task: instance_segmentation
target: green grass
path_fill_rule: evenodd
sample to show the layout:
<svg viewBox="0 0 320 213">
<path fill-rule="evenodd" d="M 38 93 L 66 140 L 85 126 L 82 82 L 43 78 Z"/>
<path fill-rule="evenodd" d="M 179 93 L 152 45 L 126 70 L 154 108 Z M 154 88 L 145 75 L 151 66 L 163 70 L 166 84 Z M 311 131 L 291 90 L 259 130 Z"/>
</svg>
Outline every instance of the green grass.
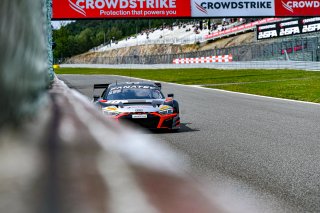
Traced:
<svg viewBox="0 0 320 213">
<path fill-rule="evenodd" d="M 320 103 L 320 77 L 316 78 L 296 80 L 291 80 L 280 82 L 269 82 L 257 83 L 230 85 L 225 85 L 210 87 L 211 88 L 221 89 L 226 90 L 246 93 L 274 97 L 290 99 L 305 101 Z"/>
<path fill-rule="evenodd" d="M 298 70 L 225 70 L 203 69 L 170 69 L 148 70 L 113 69 L 66 68 L 61 68 L 54 71 L 58 74 L 91 74 L 116 75 L 129 76 L 147 79 L 193 85 L 204 85 L 208 87 L 239 92 L 269 96 L 314 102 L 320 103 L 320 72 L 313 72 Z"/>
</svg>

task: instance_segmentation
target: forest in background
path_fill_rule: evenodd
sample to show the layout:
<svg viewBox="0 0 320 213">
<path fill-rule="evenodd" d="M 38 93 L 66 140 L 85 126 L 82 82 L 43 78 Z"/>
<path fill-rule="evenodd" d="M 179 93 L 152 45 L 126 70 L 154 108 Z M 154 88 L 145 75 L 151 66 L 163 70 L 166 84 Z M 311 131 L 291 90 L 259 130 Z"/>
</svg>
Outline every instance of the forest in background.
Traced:
<svg viewBox="0 0 320 213">
<path fill-rule="evenodd" d="M 53 40 L 55 44 L 54 51 L 54 59 L 62 58 L 66 58 L 86 52 L 93 48 L 102 44 L 107 44 L 136 34 L 142 31 L 155 28 L 160 28 L 164 26 L 168 26 L 179 23 L 187 22 L 192 21 L 187 19 L 137 19 L 135 20 L 131 19 L 129 20 L 78 20 L 61 27 L 60 29 L 53 30 Z"/>
</svg>

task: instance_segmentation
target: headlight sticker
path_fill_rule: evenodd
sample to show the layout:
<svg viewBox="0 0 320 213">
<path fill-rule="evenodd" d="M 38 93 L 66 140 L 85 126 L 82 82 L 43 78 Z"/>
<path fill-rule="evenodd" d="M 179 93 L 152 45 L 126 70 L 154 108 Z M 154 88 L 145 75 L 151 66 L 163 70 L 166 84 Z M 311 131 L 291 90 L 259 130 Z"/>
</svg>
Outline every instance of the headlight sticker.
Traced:
<svg viewBox="0 0 320 213">
<path fill-rule="evenodd" d="M 162 105 L 161 107 L 160 105 L 159 112 L 161 114 L 173 114 L 173 108 L 170 106 L 166 105 Z"/>
<path fill-rule="evenodd" d="M 173 108 L 167 105 L 162 105 L 161 107 L 160 105 L 160 109 L 159 107 L 160 111 L 168 110 L 169 108 Z"/>
<path fill-rule="evenodd" d="M 114 106 L 109 106 L 102 109 L 104 111 L 114 111 L 118 110 L 118 108 Z"/>
<path fill-rule="evenodd" d="M 115 106 L 107 106 L 109 107 L 102 108 L 103 114 L 109 115 L 111 116 L 115 116 L 121 113 L 119 112 L 117 107 Z"/>
</svg>

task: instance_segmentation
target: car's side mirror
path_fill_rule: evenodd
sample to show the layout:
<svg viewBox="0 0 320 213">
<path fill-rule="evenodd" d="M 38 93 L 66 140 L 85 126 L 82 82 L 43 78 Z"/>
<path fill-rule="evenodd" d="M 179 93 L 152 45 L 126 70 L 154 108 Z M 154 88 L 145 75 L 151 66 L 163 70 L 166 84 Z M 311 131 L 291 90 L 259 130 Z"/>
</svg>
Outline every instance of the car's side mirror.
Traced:
<svg viewBox="0 0 320 213">
<path fill-rule="evenodd" d="M 100 97 L 101 96 L 95 95 L 93 97 L 94 101 L 97 101 Z"/>
<path fill-rule="evenodd" d="M 169 94 L 166 96 L 173 98 L 174 96 L 174 94 Z"/>
</svg>

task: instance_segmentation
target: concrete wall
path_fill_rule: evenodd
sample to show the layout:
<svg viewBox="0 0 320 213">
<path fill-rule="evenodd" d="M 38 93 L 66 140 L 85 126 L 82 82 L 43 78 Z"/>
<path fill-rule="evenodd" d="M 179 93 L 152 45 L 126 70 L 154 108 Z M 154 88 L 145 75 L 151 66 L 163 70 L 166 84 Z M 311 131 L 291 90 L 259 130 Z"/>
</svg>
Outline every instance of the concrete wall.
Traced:
<svg viewBox="0 0 320 213">
<path fill-rule="evenodd" d="M 41 0 L 1 0 L 0 13 L 0 98 L 0 126 L 6 123 L 17 122 L 25 117 L 37 111 L 37 108 L 43 103 L 48 82 L 48 60 L 46 34 L 46 21 L 45 16 L 46 12 L 45 3 Z"/>
</svg>

